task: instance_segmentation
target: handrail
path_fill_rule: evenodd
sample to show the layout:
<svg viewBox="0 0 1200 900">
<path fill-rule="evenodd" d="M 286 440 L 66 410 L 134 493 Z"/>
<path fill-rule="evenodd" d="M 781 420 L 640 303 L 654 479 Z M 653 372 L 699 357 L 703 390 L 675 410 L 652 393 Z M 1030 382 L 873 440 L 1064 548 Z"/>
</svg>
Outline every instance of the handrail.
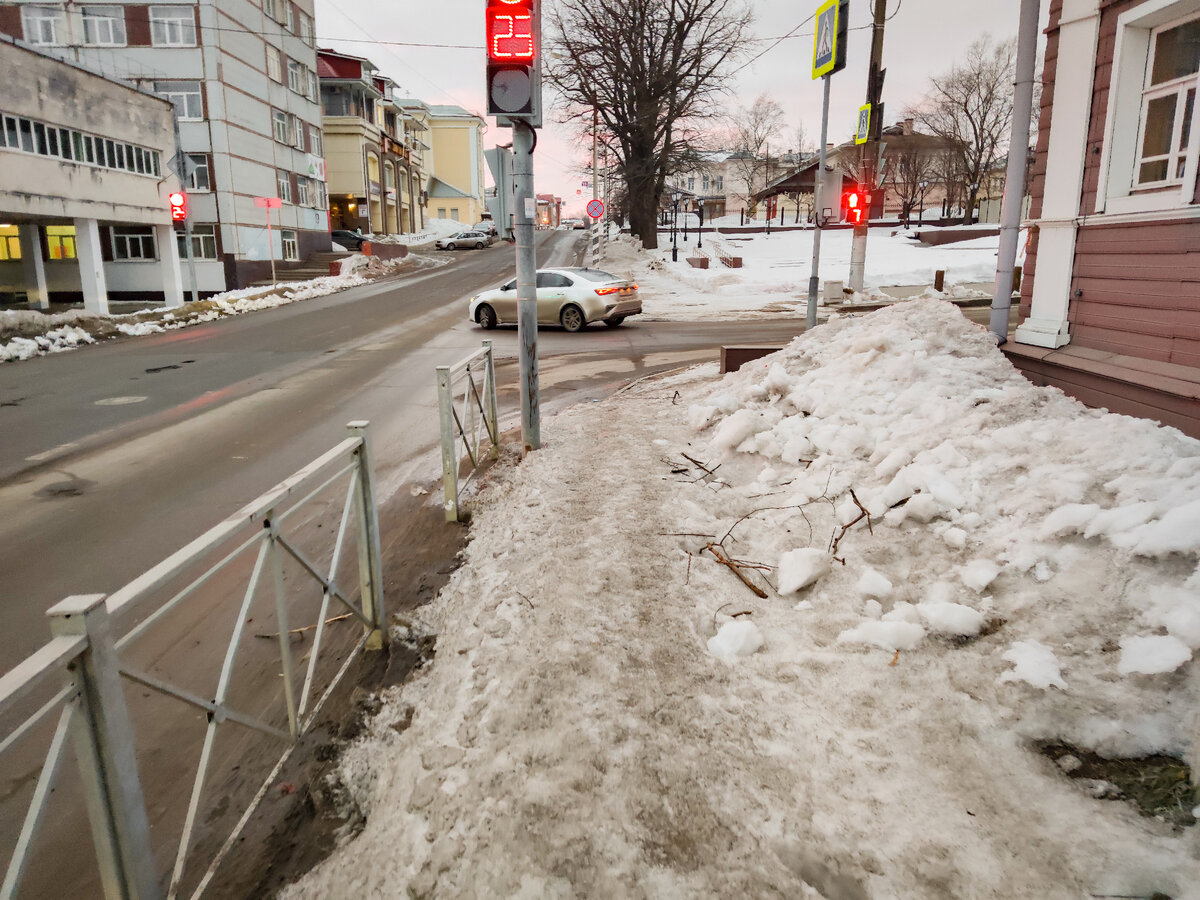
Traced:
<svg viewBox="0 0 1200 900">
<path fill-rule="evenodd" d="M 438 383 L 445 515 L 448 522 L 459 521 L 461 512 L 460 503 L 461 488 L 472 479 L 480 464 L 482 445 L 481 429 L 485 430 L 490 442 L 490 454 L 493 459 L 499 458 L 498 412 L 493 343 L 485 340 L 482 349 L 450 366 L 439 366 L 436 370 Z M 471 469 L 462 485 L 458 482 L 461 459 L 459 453 L 460 440 L 471 464 Z M 462 384 L 461 415 L 456 405 L 456 387 Z M 476 384 L 476 376 L 482 365 L 482 384 Z"/>
</svg>

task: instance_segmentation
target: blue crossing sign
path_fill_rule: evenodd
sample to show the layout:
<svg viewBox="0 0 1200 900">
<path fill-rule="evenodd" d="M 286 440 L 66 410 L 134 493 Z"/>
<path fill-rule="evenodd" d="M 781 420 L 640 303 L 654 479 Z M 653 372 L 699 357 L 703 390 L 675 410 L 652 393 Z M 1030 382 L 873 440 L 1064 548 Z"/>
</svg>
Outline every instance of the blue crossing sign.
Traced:
<svg viewBox="0 0 1200 900">
<path fill-rule="evenodd" d="M 846 66 L 846 50 L 849 0 L 827 0 L 817 10 L 812 74 L 813 80 L 839 71 Z"/>
</svg>

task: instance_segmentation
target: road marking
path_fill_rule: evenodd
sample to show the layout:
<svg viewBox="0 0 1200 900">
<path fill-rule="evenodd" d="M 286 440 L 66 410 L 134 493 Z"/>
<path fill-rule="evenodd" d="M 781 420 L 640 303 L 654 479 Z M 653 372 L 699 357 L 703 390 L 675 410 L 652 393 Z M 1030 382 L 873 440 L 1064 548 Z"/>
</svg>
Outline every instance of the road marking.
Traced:
<svg viewBox="0 0 1200 900">
<path fill-rule="evenodd" d="M 41 462 L 66 452 L 78 446 L 76 442 L 69 442 L 58 446 L 50 450 L 41 453 L 26 457 L 26 462 Z"/>
<path fill-rule="evenodd" d="M 118 406 L 129 405 L 143 402 L 149 398 L 145 396 L 118 396 L 95 401 L 94 405 L 101 406 Z"/>
</svg>

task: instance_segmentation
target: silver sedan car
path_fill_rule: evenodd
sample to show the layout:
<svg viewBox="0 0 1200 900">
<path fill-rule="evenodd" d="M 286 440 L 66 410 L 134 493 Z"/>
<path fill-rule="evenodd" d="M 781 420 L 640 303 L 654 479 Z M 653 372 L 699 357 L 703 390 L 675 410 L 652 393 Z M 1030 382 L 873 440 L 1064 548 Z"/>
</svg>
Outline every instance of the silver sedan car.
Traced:
<svg viewBox="0 0 1200 900">
<path fill-rule="evenodd" d="M 537 318 L 539 325 L 560 325 L 569 332 L 578 332 L 592 322 L 601 321 L 612 328 L 618 326 L 629 316 L 641 313 L 642 307 L 637 284 L 602 270 L 577 267 L 538 269 L 536 286 L 537 304 Z M 512 324 L 517 322 L 517 279 L 513 279 L 498 288 L 484 292 L 470 299 L 468 312 L 471 320 L 486 330 L 501 324 Z"/>
</svg>

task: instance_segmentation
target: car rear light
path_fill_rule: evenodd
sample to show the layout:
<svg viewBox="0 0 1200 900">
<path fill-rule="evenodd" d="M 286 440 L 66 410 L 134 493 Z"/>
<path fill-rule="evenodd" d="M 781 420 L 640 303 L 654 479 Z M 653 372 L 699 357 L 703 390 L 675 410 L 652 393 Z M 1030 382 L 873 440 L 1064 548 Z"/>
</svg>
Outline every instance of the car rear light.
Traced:
<svg viewBox="0 0 1200 900">
<path fill-rule="evenodd" d="M 619 287 L 608 287 L 604 288 L 599 288 L 594 290 L 596 294 L 601 296 L 605 296 L 613 293 L 617 293 L 620 289 Z"/>
</svg>

